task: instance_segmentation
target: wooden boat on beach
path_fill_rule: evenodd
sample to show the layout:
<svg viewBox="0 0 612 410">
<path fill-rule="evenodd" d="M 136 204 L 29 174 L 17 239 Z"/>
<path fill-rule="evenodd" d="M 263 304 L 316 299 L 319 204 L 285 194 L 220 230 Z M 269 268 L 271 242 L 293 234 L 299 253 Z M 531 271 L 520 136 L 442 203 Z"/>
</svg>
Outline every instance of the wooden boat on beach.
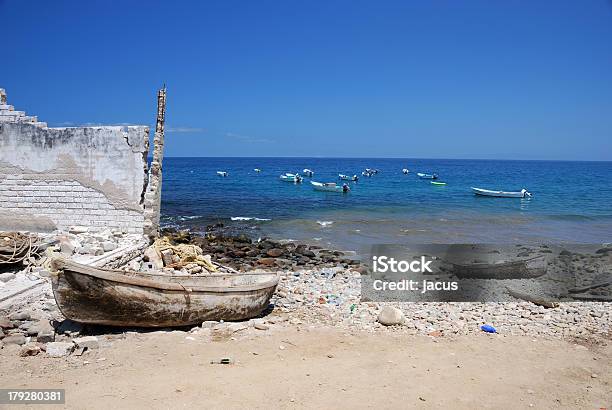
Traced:
<svg viewBox="0 0 612 410">
<path fill-rule="evenodd" d="M 518 198 L 532 197 L 532 194 L 525 189 L 521 189 L 523 190 L 515 192 L 501 191 L 497 191 L 478 188 L 472 187 L 472 190 L 476 195 L 494 197 Z"/>
<path fill-rule="evenodd" d="M 537 256 L 532 258 L 526 259 L 493 263 L 480 263 L 466 264 L 450 263 L 453 267 L 452 273 L 460 278 L 469 279 L 524 279 L 540 277 L 546 273 L 547 269 L 546 257 L 542 256 Z"/>
<path fill-rule="evenodd" d="M 60 310 L 64 316 L 77 322 L 103 325 L 145 327 L 166 327 L 195 325 L 207 320 L 222 320 L 227 321 L 248 319 L 259 315 L 266 309 L 279 281 L 278 275 L 274 273 L 252 274 L 215 274 L 198 276 L 192 275 L 185 276 L 117 271 L 97 268 L 57 258 L 50 263 L 54 271 L 51 277 L 54 296 Z"/>
</svg>

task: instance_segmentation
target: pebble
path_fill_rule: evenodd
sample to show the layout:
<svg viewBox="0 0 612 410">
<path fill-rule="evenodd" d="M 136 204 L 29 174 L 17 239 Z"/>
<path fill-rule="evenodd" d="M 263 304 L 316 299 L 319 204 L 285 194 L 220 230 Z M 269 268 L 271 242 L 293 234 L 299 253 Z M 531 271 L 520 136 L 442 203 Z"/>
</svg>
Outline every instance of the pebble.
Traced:
<svg viewBox="0 0 612 410">
<path fill-rule="evenodd" d="M 0 328 L 7 329 L 13 328 L 14 326 L 12 322 L 5 316 L 0 316 Z"/>
<path fill-rule="evenodd" d="M 31 319 L 31 317 L 29 313 L 25 312 L 19 312 L 9 315 L 9 319 L 11 320 L 20 321 L 26 321 Z"/>
<path fill-rule="evenodd" d="M 19 352 L 19 356 L 24 357 L 33 356 L 38 355 L 41 351 L 42 349 L 37 344 L 33 343 L 29 343 L 21 347 Z"/>
</svg>

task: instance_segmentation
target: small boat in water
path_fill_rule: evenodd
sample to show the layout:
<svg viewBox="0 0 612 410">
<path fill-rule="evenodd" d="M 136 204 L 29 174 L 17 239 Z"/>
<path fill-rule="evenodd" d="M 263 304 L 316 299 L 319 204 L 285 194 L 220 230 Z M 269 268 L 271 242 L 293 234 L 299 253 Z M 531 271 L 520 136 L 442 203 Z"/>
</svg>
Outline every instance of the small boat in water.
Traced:
<svg viewBox="0 0 612 410">
<path fill-rule="evenodd" d="M 477 279 L 515 279 L 536 278 L 545 274 L 547 270 L 546 258 L 542 256 L 531 257 L 533 258 L 511 261 L 506 261 L 495 263 L 482 263 L 464 264 L 450 263 L 453 267 L 453 274 L 460 278 Z"/>
<path fill-rule="evenodd" d="M 419 178 L 426 179 L 437 179 L 439 175 L 435 174 L 417 173 L 417 175 Z"/>
<path fill-rule="evenodd" d="M 405 168 L 403 170 L 402 168 L 402 173 L 405 174 L 405 175 L 409 173 L 409 169 Z"/>
<path fill-rule="evenodd" d="M 224 171 L 217 171 L 217 175 L 222 177 L 226 177 L 228 176 L 228 172 Z"/>
<path fill-rule="evenodd" d="M 279 276 L 275 273 L 250 274 L 246 273 L 198 275 L 181 276 L 155 273 L 130 272 L 102 269 L 80 264 L 56 257 L 51 263 L 54 272 L 51 278 L 54 296 L 61 313 L 66 317 L 76 322 L 102 325 L 148 327 L 164 327 L 198 325 L 207 320 L 223 321 L 242 320 L 258 316 L 266 309 L 279 281 Z"/>
<path fill-rule="evenodd" d="M 445 182 L 437 181 L 431 181 L 430 183 L 434 185 L 443 186 L 444 186 L 448 183 Z"/>
<path fill-rule="evenodd" d="M 490 190 L 472 187 L 472 190 L 476 195 L 494 197 L 518 198 L 532 197 L 532 194 L 525 189 L 519 191 L 511 192 Z"/>
<path fill-rule="evenodd" d="M 314 190 L 328 192 L 347 193 L 350 189 L 349 187 L 346 183 L 341 186 L 340 186 L 333 182 L 329 183 L 323 183 L 312 181 L 311 180 L 312 187 L 313 185 Z"/>
<path fill-rule="evenodd" d="M 254 172 L 258 173 L 261 172 L 261 169 L 257 168 L 256 169 L 255 167 Z"/>
<path fill-rule="evenodd" d="M 287 182 L 300 183 L 301 183 L 303 179 L 299 174 L 286 173 L 282 175 L 281 174 L 280 179 Z"/>
<path fill-rule="evenodd" d="M 304 176 L 308 177 L 312 177 L 314 174 L 314 172 L 312 170 L 308 169 L 304 169 L 303 172 Z"/>
<path fill-rule="evenodd" d="M 342 174 L 339 174 L 339 179 L 343 180 L 347 180 L 357 182 L 359 178 L 357 175 L 353 175 L 352 177 Z"/>
</svg>

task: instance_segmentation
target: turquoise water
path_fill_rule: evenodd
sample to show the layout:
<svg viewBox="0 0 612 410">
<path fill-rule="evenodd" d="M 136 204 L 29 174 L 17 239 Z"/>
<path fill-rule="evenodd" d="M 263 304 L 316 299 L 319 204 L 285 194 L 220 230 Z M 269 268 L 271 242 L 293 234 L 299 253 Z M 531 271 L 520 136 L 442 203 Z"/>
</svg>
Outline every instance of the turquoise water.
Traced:
<svg viewBox="0 0 612 410">
<path fill-rule="evenodd" d="M 222 222 L 231 230 L 247 232 L 254 237 L 269 236 L 280 239 L 310 240 L 356 250 L 374 243 L 559 242 L 599 243 L 612 241 L 612 162 L 510 161 L 482 160 L 368 159 L 291 158 L 165 158 L 164 164 L 162 223 L 203 231 L 208 224 Z M 302 185 L 280 181 L 279 174 L 287 172 L 301 172 L 305 167 L 316 172 L 312 180 L 322 182 L 339 182 L 337 174 L 359 175 L 358 183 L 350 183 L 351 192 L 347 194 L 314 192 L 307 177 Z M 531 199 L 485 198 L 472 195 L 471 186 L 492 189 L 517 191 L 524 187 L 534 194 Z M 437 173 L 446 186 L 436 186 L 415 176 L 417 172 Z M 360 176 L 365 167 L 379 169 L 380 173 L 369 178 Z M 230 175 L 224 178 L 216 175 L 217 170 L 227 171 Z M 411 171 L 408 175 L 401 174 L 404 167 Z M 253 168 L 261 168 L 261 173 L 254 172 Z"/>
</svg>

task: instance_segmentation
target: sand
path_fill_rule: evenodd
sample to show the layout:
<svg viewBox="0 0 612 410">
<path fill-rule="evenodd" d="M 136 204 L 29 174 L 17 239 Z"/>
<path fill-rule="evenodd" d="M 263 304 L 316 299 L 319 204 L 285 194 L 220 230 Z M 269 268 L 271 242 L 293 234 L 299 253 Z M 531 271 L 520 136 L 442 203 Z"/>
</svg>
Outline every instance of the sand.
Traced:
<svg viewBox="0 0 612 410">
<path fill-rule="evenodd" d="M 610 408 L 612 404 L 612 346 L 605 340 L 596 345 L 585 346 L 562 340 L 535 339 L 531 337 L 480 334 L 438 338 L 391 333 L 351 333 L 331 327 L 309 328 L 292 327 L 214 341 L 197 333 L 179 332 L 132 333 L 103 337 L 106 344 L 79 357 L 50 358 L 43 355 L 21 358 L 11 349 L 0 349 L 0 372 L 3 388 L 66 388 L 66 407 L 75 408 L 267 408 L 446 408 L 461 409 L 484 408 L 506 409 L 535 408 Z M 224 357 L 232 358 L 233 364 L 226 365 L 209 363 Z"/>
</svg>

